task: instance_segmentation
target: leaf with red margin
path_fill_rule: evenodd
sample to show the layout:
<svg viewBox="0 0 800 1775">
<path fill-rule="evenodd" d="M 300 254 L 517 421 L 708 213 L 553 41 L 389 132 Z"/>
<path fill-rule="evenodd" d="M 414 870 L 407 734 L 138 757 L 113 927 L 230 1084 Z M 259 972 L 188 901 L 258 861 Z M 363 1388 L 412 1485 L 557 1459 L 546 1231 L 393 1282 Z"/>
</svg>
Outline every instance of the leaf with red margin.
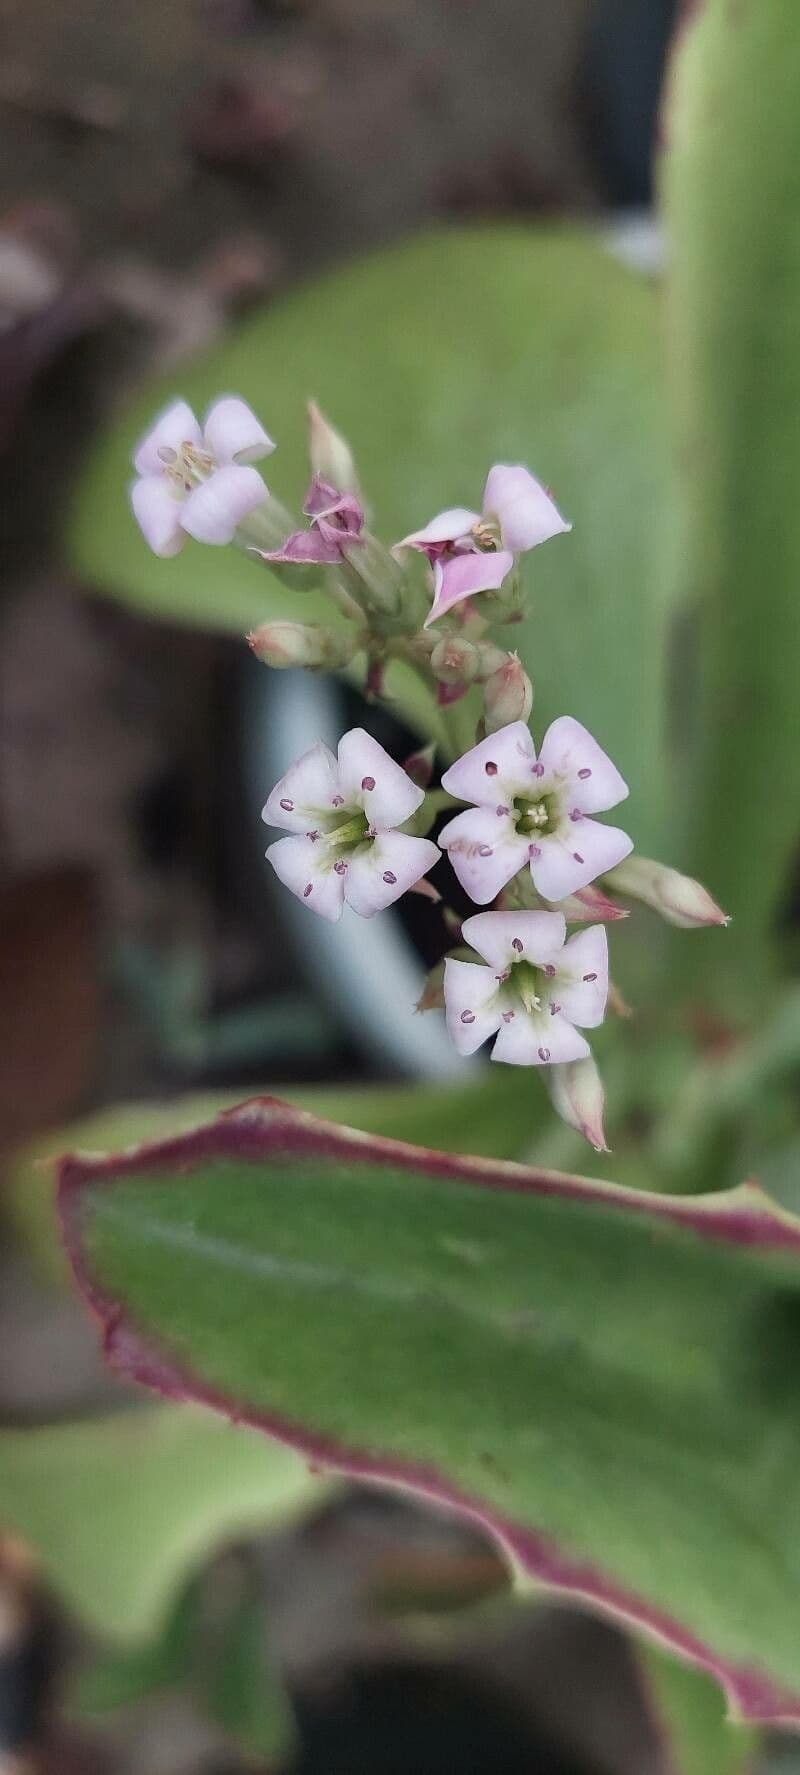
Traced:
<svg viewBox="0 0 800 1775">
<path fill-rule="evenodd" d="M 451 1156 L 343 1129 L 270 1099 L 262 1098 L 187 1134 L 112 1157 L 77 1156 L 61 1162 L 60 1199 L 67 1246 L 82 1290 L 101 1321 L 109 1361 L 122 1372 L 172 1398 L 193 1398 L 282 1439 L 335 1469 L 410 1488 L 467 1513 L 497 1536 L 521 1575 L 626 1621 L 720 1680 L 736 1715 L 800 1727 L 800 1225 L 752 1187 L 694 1200 L 660 1197 L 512 1164 Z"/>
</svg>

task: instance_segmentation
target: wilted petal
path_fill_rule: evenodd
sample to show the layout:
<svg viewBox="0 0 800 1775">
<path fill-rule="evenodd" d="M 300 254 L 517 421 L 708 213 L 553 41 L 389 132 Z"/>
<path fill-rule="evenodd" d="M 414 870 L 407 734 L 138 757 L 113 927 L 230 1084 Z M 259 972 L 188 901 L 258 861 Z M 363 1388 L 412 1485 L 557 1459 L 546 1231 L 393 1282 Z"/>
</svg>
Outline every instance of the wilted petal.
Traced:
<svg viewBox="0 0 800 1775">
<path fill-rule="evenodd" d="M 338 771 L 341 792 L 348 808 L 362 808 L 375 831 L 387 831 L 405 822 L 424 800 L 424 793 L 390 757 L 381 745 L 362 729 L 357 727 L 343 736 L 338 745 Z"/>
<path fill-rule="evenodd" d="M 417 883 L 438 861 L 440 854 L 438 847 L 431 841 L 396 832 L 386 832 L 348 858 L 344 884 L 345 900 L 362 917 L 368 917 L 392 904 Z"/>
<path fill-rule="evenodd" d="M 326 831 L 344 821 L 336 760 L 326 744 L 318 742 L 293 763 L 271 792 L 262 813 L 265 822 L 294 832 L 305 832 L 316 827 Z"/>
<path fill-rule="evenodd" d="M 331 922 L 337 922 L 341 916 L 344 902 L 344 879 L 333 867 L 332 860 L 312 838 L 297 836 L 280 839 L 268 848 L 266 856 L 281 881 L 314 912 Z"/>
<path fill-rule="evenodd" d="M 259 557 L 267 562 L 298 564 L 316 564 L 335 565 L 341 562 L 341 551 L 335 538 L 313 525 L 307 530 L 291 533 L 279 549 L 267 551 L 257 550 Z"/>
<path fill-rule="evenodd" d="M 556 777 L 569 784 L 575 805 L 588 814 L 610 809 L 628 796 L 628 786 L 615 766 L 582 724 L 570 717 L 564 716 L 552 722 L 546 733 L 540 749 L 539 760 L 544 768 L 546 778 Z"/>
<path fill-rule="evenodd" d="M 464 552 L 434 561 L 434 596 L 432 605 L 424 624 L 425 629 L 464 600 L 483 591 L 498 589 L 514 564 L 513 555 L 506 550 L 491 552 Z"/>
<path fill-rule="evenodd" d="M 185 401 L 179 400 L 170 404 L 159 416 L 149 431 L 140 441 L 134 453 L 134 466 L 140 475 L 162 473 L 165 465 L 159 453 L 161 449 L 177 452 L 185 442 L 201 447 L 203 441 L 201 428 L 192 410 Z"/>
<path fill-rule="evenodd" d="M 447 852 L 455 874 L 469 896 L 478 904 L 486 905 L 496 898 L 500 891 L 526 864 L 529 854 L 529 841 L 517 834 L 510 817 L 500 819 L 490 810 L 476 807 L 459 814 L 445 826 L 439 836 L 440 844 Z"/>
<path fill-rule="evenodd" d="M 463 938 L 492 968 L 504 970 L 523 960 L 533 963 L 550 964 L 560 961 L 566 934 L 565 920 L 560 913 L 526 911 L 522 912 L 491 912 L 474 915 L 465 921 L 462 927 Z"/>
<path fill-rule="evenodd" d="M 426 552 L 438 553 L 443 547 L 469 536 L 474 526 L 480 523 L 482 514 L 462 508 L 451 508 L 437 515 L 424 528 L 409 534 L 394 546 L 398 548 L 410 547 Z"/>
<path fill-rule="evenodd" d="M 340 529 L 351 535 L 360 533 L 364 525 L 364 511 L 359 499 L 351 492 L 343 493 L 316 475 L 312 479 L 303 508 L 304 513 L 313 520 L 326 519 Z"/>
<path fill-rule="evenodd" d="M 447 957 L 445 962 L 444 989 L 447 1030 L 458 1052 L 465 1056 L 471 1054 L 501 1027 L 502 1015 L 497 982 L 492 969 Z"/>
<path fill-rule="evenodd" d="M 210 408 L 204 424 L 204 438 L 209 451 L 220 465 L 236 463 L 243 464 L 255 462 L 277 448 L 249 406 L 238 397 L 223 397 Z"/>
<path fill-rule="evenodd" d="M 130 494 L 132 510 L 146 541 L 155 554 L 162 557 L 173 557 L 183 546 L 185 538 L 181 525 L 182 503 L 168 478 L 161 473 L 145 474 L 131 485 Z"/>
<path fill-rule="evenodd" d="M 525 794 L 538 780 L 534 773 L 536 754 L 533 740 L 525 723 L 520 721 L 509 724 L 477 744 L 466 753 L 443 774 L 442 786 L 451 795 L 459 800 L 494 809 L 499 805 L 510 805 L 518 794 Z"/>
<path fill-rule="evenodd" d="M 604 1019 L 608 995 L 608 944 L 605 929 L 600 925 L 586 928 L 570 938 L 558 959 L 556 977 L 553 983 L 553 995 L 568 1020 L 584 1028 L 592 1028 L 600 1025 Z"/>
<path fill-rule="evenodd" d="M 522 1009 L 517 1009 L 511 1019 L 503 1022 L 492 1053 L 492 1059 L 505 1064 L 547 1066 L 584 1058 L 590 1051 L 585 1039 L 566 1019 L 559 1015 L 525 1013 Z"/>
<path fill-rule="evenodd" d="M 495 517 L 499 523 L 504 547 L 515 553 L 529 550 L 556 535 L 571 530 L 571 525 L 564 520 L 547 491 L 526 468 L 520 465 L 496 465 L 489 471 L 484 494 L 484 517 Z"/>
<path fill-rule="evenodd" d="M 571 825 L 566 837 L 559 833 L 536 839 L 537 854 L 531 858 L 531 873 L 538 892 L 547 900 L 559 901 L 568 897 L 622 860 L 633 849 L 633 841 L 620 829 L 586 818 Z"/>
<path fill-rule="evenodd" d="M 249 466 L 226 465 L 213 472 L 207 480 L 192 490 L 181 507 L 181 522 L 183 529 L 200 542 L 221 545 L 231 542 L 238 524 L 264 501 L 267 495 L 266 486 L 257 470 Z"/>
</svg>

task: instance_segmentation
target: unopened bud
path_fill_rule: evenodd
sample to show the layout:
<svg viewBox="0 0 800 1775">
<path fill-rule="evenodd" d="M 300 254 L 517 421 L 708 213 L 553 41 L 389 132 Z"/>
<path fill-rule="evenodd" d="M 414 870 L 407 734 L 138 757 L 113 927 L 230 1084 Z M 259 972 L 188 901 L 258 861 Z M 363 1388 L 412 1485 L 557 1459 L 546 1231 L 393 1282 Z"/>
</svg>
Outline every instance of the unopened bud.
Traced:
<svg viewBox="0 0 800 1775">
<path fill-rule="evenodd" d="M 479 654 L 475 644 L 457 635 L 442 637 L 435 646 L 430 658 L 431 668 L 439 682 L 445 685 L 465 688 L 475 680 L 479 665 Z"/>
<path fill-rule="evenodd" d="M 500 668 L 488 679 L 484 691 L 484 717 L 487 734 L 495 732 L 512 722 L 528 720 L 533 706 L 533 687 L 517 655 L 510 652 Z"/>
<path fill-rule="evenodd" d="M 427 789 L 432 779 L 436 748 L 435 743 L 431 742 L 428 746 L 413 753 L 405 760 L 403 767 L 406 773 L 417 786 L 423 789 Z"/>
<path fill-rule="evenodd" d="M 568 1125 L 585 1138 L 597 1153 L 608 1151 L 604 1128 L 605 1093 L 600 1075 L 594 1059 L 590 1056 L 584 1059 L 542 1069 L 542 1074 L 555 1110 Z"/>
<path fill-rule="evenodd" d="M 348 444 L 341 434 L 332 426 L 315 402 L 308 402 L 309 455 L 312 472 L 342 493 L 354 493 L 360 497 L 359 479 L 353 455 Z"/>
<path fill-rule="evenodd" d="M 672 925 L 682 928 L 695 928 L 713 926 L 725 926 L 731 921 L 700 883 L 667 866 L 645 858 L 631 856 L 604 876 L 606 883 L 614 890 L 648 905 Z"/>
<path fill-rule="evenodd" d="M 629 908 L 624 907 L 612 899 L 593 883 L 554 905 L 552 909 L 561 912 L 568 923 L 583 923 L 612 922 L 625 919 L 630 916 Z"/>
<path fill-rule="evenodd" d="M 499 647 L 495 643 L 483 641 L 476 643 L 479 661 L 477 676 L 479 682 L 484 682 L 500 669 L 504 667 L 509 656 L 507 650 Z"/>
<path fill-rule="evenodd" d="M 353 630 L 328 628 L 322 625 L 307 625 L 285 621 L 266 623 L 248 635 L 248 642 L 256 657 L 264 663 L 278 669 L 297 667 L 338 669 L 350 663 L 358 647 L 358 638 Z"/>
<path fill-rule="evenodd" d="M 449 906 L 443 906 L 442 911 L 442 918 L 449 936 L 460 942 L 462 937 L 463 916 Z"/>
</svg>

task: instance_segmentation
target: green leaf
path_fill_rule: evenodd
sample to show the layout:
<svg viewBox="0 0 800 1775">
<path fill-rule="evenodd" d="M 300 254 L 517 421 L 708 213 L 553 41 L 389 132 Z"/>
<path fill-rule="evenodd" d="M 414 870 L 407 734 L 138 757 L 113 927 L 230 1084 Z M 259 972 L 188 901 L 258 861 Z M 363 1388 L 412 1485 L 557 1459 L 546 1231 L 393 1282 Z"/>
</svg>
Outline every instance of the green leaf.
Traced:
<svg viewBox="0 0 800 1775">
<path fill-rule="evenodd" d="M 285 1089 L 286 1099 L 318 1114 L 345 1121 L 367 1132 L 407 1138 L 444 1150 L 463 1151 L 466 1147 L 488 1156 L 519 1157 L 528 1141 L 538 1113 L 549 1120 L 551 1112 L 541 1093 L 521 1089 L 516 1075 L 505 1068 L 488 1068 L 484 1077 L 459 1086 L 427 1089 L 418 1085 L 395 1087 Z M 62 1285 L 69 1273 L 55 1222 L 53 1158 L 65 1150 L 116 1151 L 134 1144 L 187 1131 L 243 1098 L 240 1090 L 192 1095 L 165 1103 L 130 1103 L 99 1111 L 64 1130 L 51 1131 L 24 1148 L 8 1164 L 1 1206 L 43 1276 Z"/>
<path fill-rule="evenodd" d="M 157 1691 L 182 1686 L 191 1676 L 193 1648 L 198 1624 L 199 1585 L 194 1582 L 181 1594 L 158 1634 L 142 1643 L 115 1643 L 105 1646 L 79 1674 L 70 1694 L 70 1709 L 79 1715 L 103 1715 L 133 1704 Z"/>
<path fill-rule="evenodd" d="M 641 1645 L 638 1654 L 640 1670 L 651 1717 L 661 1735 L 664 1775 L 744 1775 L 753 1768 L 757 1737 L 753 1731 L 731 1722 L 726 1716 L 723 1698 L 718 1688 L 708 1677 L 647 1645 Z"/>
<path fill-rule="evenodd" d="M 189 1408 L 150 1407 L 119 1412 L 104 1418 L 42 1429 L 4 1431 L 0 1437 L 0 1515 L 4 1528 L 32 1544 L 48 1581 L 83 1622 L 98 1633 L 127 1640 L 150 1637 L 161 1628 L 176 1590 L 223 1539 L 257 1531 L 319 1494 L 319 1485 L 300 1456 L 245 1429 L 225 1426 L 207 1412 Z"/>
<path fill-rule="evenodd" d="M 535 614 L 512 634 L 537 682 L 537 722 L 568 710 L 593 728 L 632 782 L 634 831 L 645 850 L 666 846 L 662 747 L 669 606 L 676 578 L 677 520 L 665 420 L 658 303 L 652 287 L 613 260 L 594 236 L 572 228 L 484 227 L 436 231 L 319 278 L 250 321 L 179 379 L 183 393 L 200 410 L 222 389 L 240 390 L 263 417 L 281 446 L 268 465 L 269 485 L 296 510 L 307 483 L 304 400 L 315 396 L 355 448 L 381 536 L 392 542 L 445 506 L 479 501 L 487 469 L 495 460 L 525 460 L 553 486 L 575 529 L 529 560 Z M 71 527 L 72 560 L 83 581 L 154 615 L 241 631 L 274 615 L 315 618 L 325 606 L 317 595 L 295 594 L 235 551 L 189 545 L 176 560 L 158 560 L 136 533 L 125 496 L 133 442 L 177 386 L 174 374 L 150 386 L 121 423 L 98 443 L 77 497 Z"/>
<path fill-rule="evenodd" d="M 691 826 L 687 863 L 734 916 L 725 943 L 707 951 L 710 971 L 723 974 L 729 999 L 748 1009 L 754 968 L 763 964 L 796 843 L 800 780 L 800 748 L 797 743 L 797 662 L 800 655 L 800 506 L 796 495 L 800 471 L 800 227 L 800 38 L 795 0 L 757 0 L 756 4 L 703 0 L 684 28 L 668 97 L 664 180 L 670 236 L 669 329 L 671 372 L 689 509 L 687 583 L 699 600 L 699 630 L 683 664 L 699 691 L 699 734 L 690 733 L 685 798 Z"/>
<path fill-rule="evenodd" d="M 285 1756 L 294 1731 L 294 1725 L 286 1691 L 269 1651 L 267 1608 L 257 1587 L 252 1585 L 244 1590 L 235 1607 L 221 1624 L 217 1643 L 212 1647 L 205 1681 L 201 1693 L 203 1702 L 211 1716 L 225 1732 L 252 1754 L 271 1760 L 280 1755 Z"/>
<path fill-rule="evenodd" d="M 191 1135 L 112 1159 L 75 1158 L 62 1166 L 61 1199 L 67 1241 L 81 1286 L 104 1324 L 106 1353 L 117 1368 L 170 1395 L 201 1399 L 284 1438 L 335 1468 L 417 1488 L 466 1510 L 493 1531 L 527 1576 L 637 1624 L 722 1681 L 733 1709 L 744 1717 L 800 1719 L 800 1652 L 797 1633 L 800 1525 L 800 1225 L 751 1187 L 688 1202 L 369 1138 L 267 1101 L 246 1105 Z"/>
</svg>

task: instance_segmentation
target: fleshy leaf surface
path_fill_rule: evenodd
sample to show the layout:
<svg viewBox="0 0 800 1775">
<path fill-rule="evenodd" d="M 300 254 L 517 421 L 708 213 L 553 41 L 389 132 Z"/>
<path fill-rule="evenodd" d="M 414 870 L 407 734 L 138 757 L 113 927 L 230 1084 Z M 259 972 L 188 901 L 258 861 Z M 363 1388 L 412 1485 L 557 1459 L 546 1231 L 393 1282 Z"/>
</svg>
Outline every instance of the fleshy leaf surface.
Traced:
<svg viewBox="0 0 800 1775">
<path fill-rule="evenodd" d="M 260 1531 L 319 1495 L 319 1481 L 299 1455 L 242 1427 L 225 1426 L 211 1413 L 190 1407 L 145 1406 L 78 1423 L 5 1431 L 0 1436 L 0 1524 L 33 1547 L 46 1577 L 79 1619 L 97 1632 L 120 1640 L 143 1640 L 160 1630 L 177 1588 L 226 1539 Z"/>
<path fill-rule="evenodd" d="M 190 1134 L 113 1158 L 76 1157 L 61 1164 L 60 1197 L 67 1245 L 82 1289 L 103 1324 L 106 1353 L 115 1368 L 170 1396 L 194 1398 L 279 1436 L 335 1469 L 407 1486 L 464 1511 L 490 1529 L 526 1576 L 638 1626 L 719 1680 L 739 1716 L 800 1724 L 800 1647 L 797 1634 L 800 1514 L 800 1224 L 752 1188 L 686 1201 L 482 1159 L 459 1158 L 343 1129 L 271 1100 L 257 1100 Z"/>
<path fill-rule="evenodd" d="M 697 627 L 687 639 L 681 670 L 696 690 L 692 719 L 675 721 L 672 739 L 676 766 L 684 753 L 688 870 L 707 883 L 733 918 L 725 943 L 707 951 L 710 968 L 734 1006 L 749 1010 L 751 973 L 768 956 L 797 844 L 800 756 L 797 740 L 797 664 L 800 653 L 800 511 L 796 495 L 800 465 L 800 228 L 800 34 L 795 0 L 705 0 L 687 9 L 666 94 L 663 173 L 670 251 L 667 297 L 669 373 L 687 501 L 686 583 L 697 606 Z M 693 962 L 676 940 L 670 945 L 683 981 Z"/>
</svg>

